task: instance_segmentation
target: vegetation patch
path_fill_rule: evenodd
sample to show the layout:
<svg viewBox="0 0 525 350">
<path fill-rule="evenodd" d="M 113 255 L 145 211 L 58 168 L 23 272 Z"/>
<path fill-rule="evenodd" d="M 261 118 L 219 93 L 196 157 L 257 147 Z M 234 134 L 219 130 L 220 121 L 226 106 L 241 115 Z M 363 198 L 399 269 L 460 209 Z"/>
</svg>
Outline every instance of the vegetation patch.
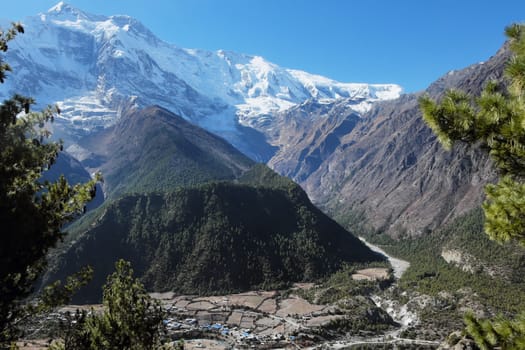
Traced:
<svg viewBox="0 0 525 350">
<path fill-rule="evenodd" d="M 383 261 L 384 257 L 373 252 L 354 236 L 349 233 L 314 206 L 300 187 L 262 165 L 254 168 L 236 182 L 216 182 L 189 188 L 180 188 L 172 192 L 128 195 L 99 208 L 76 227 L 75 239 L 56 262 L 55 269 L 49 279 L 59 278 L 87 263 L 94 267 L 94 282 L 77 297 L 78 302 L 98 301 L 100 295 L 99 290 L 115 259 L 122 258 L 131 261 L 146 287 L 152 291 L 173 291 L 183 294 L 223 294 L 254 289 L 284 289 L 294 282 L 316 281 L 337 271 L 346 263 L 350 265 Z"/>
<path fill-rule="evenodd" d="M 511 244 L 499 244 L 489 239 L 483 231 L 484 220 L 482 210 L 478 208 L 458 218 L 444 228 L 418 238 L 395 240 L 384 234 L 367 234 L 367 239 L 378 245 L 390 254 L 409 261 L 411 265 L 399 281 L 398 286 L 388 291 L 386 297 L 398 300 L 401 304 L 405 304 L 419 315 L 420 323 L 409 328 L 401 335 L 408 338 L 420 337 L 426 339 L 444 339 L 450 332 L 464 327 L 463 318 L 467 312 L 474 311 L 479 316 L 492 316 L 500 314 L 512 317 L 525 308 L 525 284 L 522 277 L 525 272 L 525 248 Z M 464 262 L 451 261 L 447 262 L 443 257 L 443 251 L 458 250 L 468 257 L 469 269 L 464 269 Z M 413 300 L 426 300 L 419 305 Z"/>
</svg>

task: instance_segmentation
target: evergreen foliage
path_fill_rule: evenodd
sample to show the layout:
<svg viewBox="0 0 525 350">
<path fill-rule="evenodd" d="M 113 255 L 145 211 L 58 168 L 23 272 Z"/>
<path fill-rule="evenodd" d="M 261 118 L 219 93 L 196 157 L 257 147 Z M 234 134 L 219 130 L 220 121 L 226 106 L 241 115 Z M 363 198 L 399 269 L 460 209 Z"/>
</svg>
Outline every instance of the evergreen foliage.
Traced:
<svg viewBox="0 0 525 350">
<path fill-rule="evenodd" d="M 525 349 L 525 314 L 521 313 L 515 320 L 510 320 L 500 316 L 495 321 L 483 320 L 477 319 L 473 314 L 469 314 L 465 317 L 466 329 L 467 333 L 472 337 L 481 350 L 485 350 L 497 348 L 504 349 Z"/>
<path fill-rule="evenodd" d="M 264 187 L 276 189 L 280 189 L 293 188 L 298 187 L 292 180 L 285 176 L 281 176 L 264 164 L 262 163 L 258 163 L 253 165 L 250 169 L 240 176 L 238 180 L 239 183 L 257 187 Z"/>
<path fill-rule="evenodd" d="M 506 317 L 512 317 L 525 309 L 525 250 L 522 246 L 509 243 L 501 244 L 496 242 L 483 233 L 484 220 L 482 208 L 478 208 L 459 217 L 440 229 L 419 237 L 395 240 L 385 234 L 369 234 L 366 239 L 382 247 L 387 252 L 410 262 L 410 266 L 399 281 L 400 291 L 392 295 L 403 303 L 409 302 L 412 295 L 430 295 L 434 301 L 433 305 L 424 308 L 419 314 L 421 323 L 413 329 L 407 331 L 405 336 L 414 337 L 413 331 L 425 333 L 429 328 L 440 335 L 435 339 L 440 339 L 461 328 L 466 308 L 470 308 L 476 312 L 494 315 L 500 314 Z M 448 262 L 442 256 L 443 252 L 460 252 L 462 259 Z"/>
<path fill-rule="evenodd" d="M 31 111 L 30 107 L 34 102 L 32 98 L 16 95 L 0 104 L 0 220 L 3 232 L 0 236 L 0 347 L 17 337 L 18 331 L 16 324 L 33 309 L 22 301 L 31 294 L 34 283 L 46 267 L 46 253 L 65 235 L 61 230 L 62 226 L 84 212 L 84 204 L 94 196 L 96 179 L 85 184 L 69 185 L 63 176 L 54 182 L 42 180 L 42 172 L 53 165 L 63 145 L 47 141 L 50 134 L 45 127 L 45 123 L 52 122 L 59 109 L 50 107 L 40 113 Z M 8 48 L 8 42 L 14 38 L 17 33 L 23 33 L 23 26 L 14 23 L 7 32 L 0 31 L 0 50 L 5 52 Z M 0 60 L 0 82 L 4 82 L 10 69 L 8 64 Z M 70 281 L 60 293 L 64 296 L 77 287 Z"/>
<path fill-rule="evenodd" d="M 396 241 L 385 235 L 367 237 L 392 254 L 412 263 L 400 280 L 400 286 L 404 289 L 434 296 L 438 296 L 441 291 L 455 294 L 460 290 L 470 289 L 485 306 L 497 313 L 514 314 L 525 307 L 525 285 L 523 278 L 525 271 L 525 250 L 520 246 L 509 244 L 498 244 L 483 234 L 483 217 L 482 210 L 478 208 L 460 217 L 441 229 L 421 237 Z M 462 252 L 464 256 L 463 265 L 448 263 L 442 258 L 442 252 L 452 250 Z M 469 268 L 463 269 L 467 264 Z"/>
<path fill-rule="evenodd" d="M 312 281 L 338 270 L 343 262 L 351 263 L 384 260 L 381 256 L 372 252 L 358 239 L 346 231 L 313 206 L 299 186 L 288 180 L 281 179 L 275 182 L 280 188 L 223 182 L 207 184 L 192 188 L 182 188 L 170 193 L 128 195 L 93 212 L 92 218 L 76 228 L 82 230 L 76 241 L 61 258 L 55 276 L 60 278 L 86 263 L 94 266 L 95 273 L 92 285 L 80 294 L 78 301 L 95 301 L 99 297 L 97 291 L 110 265 L 119 257 L 131 261 L 148 289 L 158 291 L 171 290 L 182 293 L 197 294 L 223 293 L 258 288 L 275 288 L 282 287 L 293 281 Z M 265 165 L 253 170 L 253 178 L 267 177 L 270 171 Z"/>
<path fill-rule="evenodd" d="M 487 84 L 480 97 L 474 98 L 460 91 L 448 91 L 439 104 L 427 96 L 420 98 L 420 106 L 423 112 L 423 118 L 435 133 L 440 141 L 449 150 L 455 141 L 460 141 L 472 144 L 478 143 L 487 148 L 499 170 L 504 175 L 497 184 L 486 186 L 487 199 L 483 206 L 485 211 L 486 219 L 485 229 L 491 238 L 501 242 L 512 240 L 525 244 L 525 208 L 523 201 L 525 168 L 525 25 L 514 24 L 505 30 L 510 42 L 510 49 L 515 53 L 506 68 L 506 75 L 509 79 L 507 86 L 494 82 Z"/>
<path fill-rule="evenodd" d="M 508 79 L 507 85 L 490 82 L 479 97 L 473 98 L 464 93 L 457 91 L 448 91 L 441 102 L 437 103 L 428 97 L 421 98 L 420 103 L 424 119 L 436 134 L 441 143 L 447 148 L 451 148 L 455 141 L 461 141 L 471 144 L 478 143 L 487 148 L 497 167 L 503 176 L 497 184 L 486 186 L 487 199 L 483 205 L 485 216 L 485 231 L 493 239 L 499 242 L 516 241 L 525 246 L 525 95 L 525 25 L 514 24 L 506 28 L 510 48 L 514 54 L 508 63 L 505 72 Z M 525 348 L 525 318 L 523 314 L 514 320 L 509 320 L 502 318 L 493 321 L 476 319 L 473 315 L 466 317 L 467 331 L 481 349 L 496 348 Z"/>
<path fill-rule="evenodd" d="M 354 280 L 353 275 L 362 268 L 368 268 L 375 267 L 388 268 L 389 264 L 386 262 L 377 262 L 366 264 L 356 264 L 350 265 L 344 264 L 342 268 L 336 272 L 332 274 L 321 283 L 319 283 L 312 287 L 307 289 L 298 289 L 293 291 L 311 303 L 320 305 L 335 304 L 343 308 L 346 308 L 347 299 L 356 296 L 369 296 L 382 290 L 391 285 L 394 279 L 392 273 L 388 279 L 378 281 L 360 280 Z M 361 306 L 366 308 L 368 303 L 361 303 Z M 352 308 L 356 308 L 358 305 L 352 305 Z"/>
<path fill-rule="evenodd" d="M 133 271 L 130 263 L 120 259 L 115 265 L 116 271 L 108 277 L 107 282 L 103 288 L 103 303 L 104 311 L 99 314 L 93 311 L 89 314 L 79 311 L 70 319 L 69 326 L 62 341 L 55 344 L 51 347 L 56 350 L 62 349 L 67 350 L 147 350 L 160 348 L 160 339 L 164 314 L 159 302 L 152 299 L 147 293 L 143 285 L 133 277 Z"/>
</svg>

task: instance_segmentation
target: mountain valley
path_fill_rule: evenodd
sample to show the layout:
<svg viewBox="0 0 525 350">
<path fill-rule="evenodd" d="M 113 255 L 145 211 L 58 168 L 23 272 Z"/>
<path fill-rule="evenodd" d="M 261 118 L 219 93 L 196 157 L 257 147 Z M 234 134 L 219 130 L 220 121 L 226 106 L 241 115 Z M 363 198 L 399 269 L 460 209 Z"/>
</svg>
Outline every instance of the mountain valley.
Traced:
<svg viewBox="0 0 525 350">
<path fill-rule="evenodd" d="M 36 289 L 41 292 L 53 281 L 66 279 L 86 265 L 94 267 L 92 281 L 72 298 L 74 304 L 97 304 L 103 299 L 102 287 L 118 258 L 128 260 L 144 287 L 161 301 L 169 318 L 171 339 L 216 338 L 234 348 L 253 345 L 243 335 L 237 344 L 230 339 L 229 319 L 243 333 L 265 333 L 276 345 L 312 348 L 437 348 L 452 332 L 464 329 L 463 317 L 471 311 L 478 317 L 513 317 L 525 308 L 525 249 L 519 245 L 495 243 L 485 235 L 482 208 L 485 185 L 497 182 L 499 175 L 484 145 L 458 142 L 448 152 L 422 118 L 419 102 L 423 95 L 439 100 L 451 88 L 478 95 L 491 80 L 505 88 L 505 66 L 512 54 L 508 43 L 486 61 L 444 75 L 422 92 L 404 94 L 397 84 L 342 83 L 318 75 L 277 66 L 261 57 L 220 50 L 215 52 L 183 48 L 164 42 L 133 17 L 94 15 L 61 2 L 46 12 L 24 20 L 25 33 L 15 39 L 4 56 L 14 70 L 0 87 L 0 97 L 4 99 L 16 92 L 37 98 L 36 109 L 55 103 L 62 112 L 48 126 L 56 139 L 64 139 L 64 150 L 41 179 L 55 181 L 62 173 L 71 184 L 86 182 L 100 171 L 104 180 L 97 185 L 97 195 L 79 219 L 62 228 L 68 233 L 48 255 L 49 265 Z M 59 313 L 37 325 L 39 336 L 54 337 Z M 401 272 L 392 270 L 385 255 L 377 253 L 377 246 L 408 266 Z M 471 341 L 456 334 L 455 343 Z M 294 307 L 310 310 L 293 313 Z"/>
<path fill-rule="evenodd" d="M 396 100 L 378 103 L 368 112 L 357 117 L 354 112 L 349 111 L 345 100 L 322 106 L 322 115 L 304 131 L 297 131 L 293 122 L 285 123 L 281 134 L 289 135 L 286 145 L 267 163 L 278 172 L 294 179 L 302 186 L 317 205 L 343 220 L 351 214 L 363 217 L 371 229 L 386 232 L 393 236 L 420 236 L 433 230 L 480 205 L 483 198 L 483 186 L 495 180 L 497 176 L 490 160 L 483 151 L 459 145 L 449 152 L 443 149 L 422 119 L 417 100 L 423 93 L 404 95 Z M 502 80 L 504 63 L 509 57 L 508 49 L 503 48 L 493 57 L 483 64 L 477 64 L 462 70 L 448 73 L 424 91 L 436 99 L 451 87 L 477 95 L 488 80 Z M 309 116 L 317 116 L 319 106 L 312 103 L 303 105 L 300 109 L 291 109 L 283 113 L 282 120 L 301 120 Z"/>
</svg>

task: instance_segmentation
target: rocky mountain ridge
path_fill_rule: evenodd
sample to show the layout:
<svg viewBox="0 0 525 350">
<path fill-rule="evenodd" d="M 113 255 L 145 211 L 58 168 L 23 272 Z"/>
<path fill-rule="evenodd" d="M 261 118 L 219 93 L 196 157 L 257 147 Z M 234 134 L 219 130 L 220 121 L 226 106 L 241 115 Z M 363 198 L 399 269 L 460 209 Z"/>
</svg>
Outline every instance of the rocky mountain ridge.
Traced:
<svg viewBox="0 0 525 350">
<path fill-rule="evenodd" d="M 376 101 L 391 99 L 400 95 L 401 88 L 394 84 L 374 84 L 342 83 L 320 76 L 297 70 L 282 68 L 259 57 L 220 50 L 215 52 L 180 48 L 159 39 L 137 20 L 127 16 L 103 16 L 90 14 L 61 2 L 47 12 L 24 20 L 25 33 L 14 41 L 5 57 L 15 72 L 0 89 L 0 98 L 5 98 L 15 92 L 35 97 L 41 105 L 57 103 L 63 112 L 55 126 L 57 136 L 74 143 L 80 135 L 110 126 L 124 113 L 131 108 L 159 105 L 223 137 L 254 159 L 266 160 L 269 154 L 260 150 L 266 144 L 263 136 L 257 145 L 253 145 L 253 129 L 264 132 L 266 122 L 271 121 L 274 113 L 290 108 L 307 100 L 332 101 L 342 98 L 352 99 L 355 111 L 364 112 Z"/>
<path fill-rule="evenodd" d="M 93 171 L 102 170 L 107 198 L 101 206 L 91 211 L 69 227 L 65 243 L 54 252 L 46 283 L 66 276 L 87 263 L 95 268 L 94 281 L 76 297 L 76 302 L 90 302 L 98 300 L 102 285 L 115 260 L 121 258 L 131 261 L 150 291 L 170 290 L 192 294 L 204 294 L 286 286 L 292 281 L 315 281 L 340 269 L 345 264 L 383 261 L 383 257 L 373 252 L 354 236 L 328 217 L 312 204 L 303 190 L 291 180 L 278 174 L 263 164 L 257 164 L 221 138 L 158 106 L 127 112 L 112 126 L 79 140 L 81 147 L 87 151 L 80 164 Z"/>
<path fill-rule="evenodd" d="M 319 115 L 315 128 L 297 129 L 292 123 L 284 124 L 280 135 L 287 135 L 288 145 L 276 153 L 269 163 L 277 172 L 296 179 L 305 189 L 314 202 L 344 221 L 359 216 L 375 230 L 385 231 L 394 236 L 406 235 L 416 236 L 437 228 L 445 223 L 479 205 L 483 197 L 483 186 L 497 177 L 485 152 L 459 144 L 450 152 L 445 151 L 422 119 L 418 104 L 420 93 L 404 95 L 397 99 L 376 104 L 370 111 L 357 118 L 354 113 L 346 108 L 345 101 L 337 101 L 323 107 L 323 113 Z M 504 63 L 510 55 L 505 46 L 493 57 L 484 63 L 477 64 L 459 71 L 450 72 L 435 82 L 424 92 L 437 99 L 446 89 L 455 88 L 477 95 L 488 80 L 502 80 Z M 319 106 L 315 104 L 303 104 L 302 110 L 291 109 L 282 113 L 282 120 L 298 119 L 303 115 L 316 115 Z"/>
</svg>

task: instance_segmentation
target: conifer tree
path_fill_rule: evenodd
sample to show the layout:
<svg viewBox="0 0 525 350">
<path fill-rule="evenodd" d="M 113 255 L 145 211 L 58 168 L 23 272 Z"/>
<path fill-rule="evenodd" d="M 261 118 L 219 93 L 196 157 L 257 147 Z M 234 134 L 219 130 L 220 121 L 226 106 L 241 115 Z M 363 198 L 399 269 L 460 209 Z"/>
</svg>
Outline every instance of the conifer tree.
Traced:
<svg viewBox="0 0 525 350">
<path fill-rule="evenodd" d="M 485 187 L 486 199 L 483 205 L 485 216 L 485 230 L 489 237 L 499 242 L 513 241 L 525 246 L 525 25 L 514 24 L 506 28 L 506 34 L 509 40 L 509 47 L 513 54 L 505 69 L 506 83 L 489 82 L 479 97 L 474 98 L 463 92 L 455 90 L 448 91 L 439 103 L 426 96 L 419 100 L 425 122 L 429 125 L 445 148 L 450 149 L 456 141 L 485 147 L 489 153 L 502 176 L 496 184 L 490 184 Z M 508 320 L 502 317 L 492 320 L 481 320 L 471 315 L 466 316 L 466 331 L 481 349 L 501 348 L 506 349 L 525 349 L 525 313 L 512 320 Z"/>
<path fill-rule="evenodd" d="M 495 82 L 488 83 L 480 97 L 474 98 L 463 92 L 455 90 L 448 91 L 440 103 L 437 103 L 427 96 L 420 99 L 420 104 L 425 122 L 429 125 L 445 148 L 450 149 L 454 142 L 458 141 L 485 146 L 502 175 L 499 183 L 485 187 L 487 198 L 483 206 L 486 220 L 485 231 L 493 239 L 500 242 L 514 240 L 525 245 L 525 99 L 525 25 L 514 24 L 505 29 L 510 42 L 510 49 L 515 53 L 508 63 L 505 72 L 509 82 L 506 86 Z"/>
<path fill-rule="evenodd" d="M 159 302 L 152 299 L 148 294 L 140 281 L 133 277 L 133 271 L 130 263 L 120 259 L 115 265 L 116 271 L 108 277 L 107 282 L 103 289 L 103 301 L 104 311 L 98 314 L 94 312 L 88 315 L 84 312 L 79 312 L 70 319 L 76 322 L 69 322 L 69 327 L 62 341 L 56 343 L 52 346 L 52 350 L 139 350 L 170 349 L 169 345 L 161 346 L 161 333 L 163 326 L 164 313 Z"/>
<path fill-rule="evenodd" d="M 95 196 L 95 184 L 98 178 L 85 184 L 69 185 L 64 176 L 53 183 L 41 180 L 42 173 L 52 166 L 62 148 L 61 142 L 49 142 L 50 133 L 45 129 L 45 123 L 52 122 L 59 108 L 48 108 L 42 112 L 33 112 L 30 108 L 34 102 L 32 98 L 16 95 L 0 104 L 0 298 L 0 349 L 17 337 L 17 324 L 29 310 L 29 305 L 23 300 L 31 294 L 33 285 L 46 266 L 46 254 L 64 235 L 61 227 L 83 212 L 85 203 Z M 8 49 L 8 43 L 24 30 L 20 24 L 13 24 L 9 30 L 5 31 L 0 30 L 0 50 L 5 53 Z M 0 56 L 0 83 L 3 83 L 11 69 Z M 70 283 L 62 289 L 62 296 L 66 296 L 74 287 L 75 283 Z M 49 298 L 53 293 L 47 293 Z"/>
<path fill-rule="evenodd" d="M 162 307 L 148 295 L 142 283 L 133 277 L 133 271 L 130 263 L 120 259 L 115 265 L 116 271 L 108 277 L 108 281 L 103 290 L 103 304 L 107 311 L 102 316 L 90 318 L 87 323 L 89 332 L 92 336 L 91 343 L 94 349 L 128 349 L 139 350 L 156 349 L 159 345 L 159 332 L 163 317 Z"/>
</svg>

